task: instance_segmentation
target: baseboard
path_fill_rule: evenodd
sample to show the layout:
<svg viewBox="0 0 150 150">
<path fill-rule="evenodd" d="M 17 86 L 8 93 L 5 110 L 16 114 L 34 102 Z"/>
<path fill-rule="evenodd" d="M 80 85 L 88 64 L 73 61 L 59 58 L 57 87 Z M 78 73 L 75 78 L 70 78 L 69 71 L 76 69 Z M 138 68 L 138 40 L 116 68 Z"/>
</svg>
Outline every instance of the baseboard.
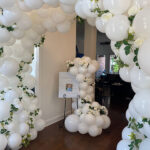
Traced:
<svg viewBox="0 0 150 150">
<path fill-rule="evenodd" d="M 62 115 L 59 115 L 54 117 L 44 121 L 46 121 L 46 127 L 47 127 L 57 122 L 58 122 L 64 118 L 64 117 L 63 113 Z M 65 114 L 67 115 L 71 114 L 71 111 L 69 111 Z"/>
</svg>

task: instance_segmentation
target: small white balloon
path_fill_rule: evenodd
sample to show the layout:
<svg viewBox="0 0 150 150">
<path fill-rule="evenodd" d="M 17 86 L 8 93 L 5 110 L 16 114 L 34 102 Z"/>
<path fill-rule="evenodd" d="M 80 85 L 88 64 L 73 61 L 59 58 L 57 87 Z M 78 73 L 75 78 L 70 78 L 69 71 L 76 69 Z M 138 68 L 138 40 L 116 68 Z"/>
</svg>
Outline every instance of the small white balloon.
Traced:
<svg viewBox="0 0 150 150">
<path fill-rule="evenodd" d="M 85 123 L 81 123 L 78 125 L 78 129 L 79 133 L 84 134 L 88 133 L 88 127 Z"/>
<path fill-rule="evenodd" d="M 15 149 L 19 147 L 20 146 L 22 141 L 22 137 L 17 133 L 14 133 L 10 135 L 8 139 L 8 145 L 11 149 Z"/>
<path fill-rule="evenodd" d="M 144 139 L 140 145 L 139 148 L 139 150 L 149 150 L 150 146 L 150 139 Z"/>
<path fill-rule="evenodd" d="M 44 120 L 40 119 L 36 121 L 35 128 L 36 126 L 37 131 L 41 131 L 45 128 L 46 124 Z"/>
<path fill-rule="evenodd" d="M 25 123 L 21 123 L 19 126 L 19 132 L 22 136 L 26 135 L 29 131 L 29 125 L 28 125 Z"/>
<path fill-rule="evenodd" d="M 4 28 L 0 28 L 0 34 L 1 32 L 0 37 L 0 43 L 4 43 L 8 42 L 11 38 L 11 36 L 10 32 L 9 32 Z"/>
<path fill-rule="evenodd" d="M 95 116 L 91 114 L 87 114 L 86 116 L 85 114 L 85 119 L 84 119 L 86 124 L 91 125 L 95 124 L 96 120 Z"/>
<path fill-rule="evenodd" d="M 94 137 L 98 136 L 99 132 L 99 128 L 95 125 L 93 125 L 89 127 L 89 131 L 88 131 L 90 136 Z"/>
<path fill-rule="evenodd" d="M 133 132 L 133 130 L 131 128 L 125 127 L 122 132 L 122 139 L 125 140 L 130 140 L 131 139 L 131 135 Z"/>
<path fill-rule="evenodd" d="M 130 68 L 128 67 L 124 67 L 119 70 L 119 74 L 122 80 L 126 82 L 130 82 Z"/>
<path fill-rule="evenodd" d="M 5 135 L 1 134 L 0 135 L 0 142 L 1 140 L 0 146 L 0 150 L 4 150 L 6 148 L 7 144 L 7 139 Z"/>
<path fill-rule="evenodd" d="M 130 146 L 131 142 L 130 140 L 123 140 L 119 142 L 117 146 L 117 149 L 115 150 L 130 150 L 129 144 Z"/>
<path fill-rule="evenodd" d="M 38 9 L 42 7 L 43 3 L 43 1 L 41 0 L 24 0 L 25 4 L 31 9 Z"/>
<path fill-rule="evenodd" d="M 43 0 L 45 3 L 51 6 L 56 7 L 59 5 L 59 0 Z"/>
<path fill-rule="evenodd" d="M 65 123 L 65 128 L 70 132 L 77 132 L 78 128 L 79 121 L 79 117 L 76 115 L 70 115 L 66 118 Z"/>
<path fill-rule="evenodd" d="M 65 33 L 69 31 L 71 27 L 71 23 L 69 21 L 65 21 L 65 22 L 58 24 L 57 27 L 58 32 Z"/>
<path fill-rule="evenodd" d="M 9 82 L 7 78 L 4 76 L 0 75 L 0 90 L 2 90 L 7 87 L 9 86 Z"/>
</svg>

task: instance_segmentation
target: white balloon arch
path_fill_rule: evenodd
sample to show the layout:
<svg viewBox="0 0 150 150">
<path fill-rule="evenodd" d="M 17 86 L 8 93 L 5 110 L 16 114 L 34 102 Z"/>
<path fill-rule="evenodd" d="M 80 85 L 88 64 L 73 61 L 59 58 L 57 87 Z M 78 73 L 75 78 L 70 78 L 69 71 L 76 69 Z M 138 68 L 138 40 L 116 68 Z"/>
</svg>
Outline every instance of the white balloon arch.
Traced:
<svg viewBox="0 0 150 150">
<path fill-rule="evenodd" d="M 32 61 L 33 57 L 33 51 L 34 47 L 40 47 L 44 42 L 44 34 L 48 31 L 53 32 L 57 31 L 62 32 L 67 32 L 70 28 L 76 14 L 87 21 L 91 26 L 96 26 L 99 31 L 105 33 L 110 38 L 112 50 L 118 57 L 118 65 L 120 68 L 120 75 L 123 80 L 130 82 L 136 94 L 130 104 L 126 114 L 129 124 L 123 131 L 122 136 L 123 140 L 117 145 L 117 150 L 149 150 L 150 144 L 150 101 L 149 89 L 150 75 L 150 61 L 149 57 L 150 37 L 150 0 L 10 0 L 0 0 L 0 80 L 0 149 L 4 150 L 7 144 L 12 149 L 19 149 L 22 145 L 27 146 L 30 140 L 36 139 L 37 131 L 43 130 L 45 122 L 41 119 L 41 112 L 38 106 L 37 98 L 32 89 L 35 85 L 35 79 L 30 75 L 31 69 L 29 65 Z"/>
</svg>

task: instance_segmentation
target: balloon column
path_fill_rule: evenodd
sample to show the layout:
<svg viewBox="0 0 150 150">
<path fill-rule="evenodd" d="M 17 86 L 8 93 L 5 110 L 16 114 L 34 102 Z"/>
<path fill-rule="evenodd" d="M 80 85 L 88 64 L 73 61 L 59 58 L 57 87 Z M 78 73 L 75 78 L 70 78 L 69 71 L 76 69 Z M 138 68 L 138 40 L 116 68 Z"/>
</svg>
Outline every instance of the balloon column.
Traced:
<svg viewBox="0 0 150 150">
<path fill-rule="evenodd" d="M 45 37 L 44 35 L 47 31 L 54 32 L 58 31 L 63 33 L 68 32 L 70 28 L 73 21 L 76 16 L 74 11 L 74 7 L 76 0 L 11 0 L 0 0 L 0 150 L 4 150 L 7 147 L 13 150 L 19 149 L 23 146 L 27 146 L 31 140 L 34 140 L 37 136 L 37 132 L 43 130 L 45 126 L 45 122 L 41 118 L 42 113 L 38 105 L 38 100 L 37 96 L 34 91 L 36 80 L 31 74 L 32 69 L 30 64 L 34 58 L 34 48 L 39 47 L 44 43 Z"/>
<path fill-rule="evenodd" d="M 78 0 L 75 7 L 76 13 L 82 18 L 87 19 L 88 23 L 94 26 L 101 32 L 105 33 L 111 41 L 111 47 L 114 52 L 118 58 L 117 60 L 119 68 L 120 68 L 119 72 L 120 76 L 123 80 L 127 82 L 131 82 L 132 87 L 136 94 L 130 104 L 126 114 L 129 123 L 127 127 L 123 130 L 122 135 L 122 139 L 117 146 L 117 150 L 150 150 L 150 58 L 150 20 L 150 0 Z"/>
<path fill-rule="evenodd" d="M 102 133 L 102 129 L 105 129 L 109 127 L 111 122 L 110 121 L 106 107 L 102 106 L 97 102 L 93 101 L 94 97 L 94 83 L 95 85 L 93 74 L 99 69 L 99 65 L 97 61 L 93 60 L 92 60 L 88 57 L 84 57 L 82 58 L 76 58 L 72 61 L 67 61 L 67 66 L 68 70 L 72 75 L 76 76 L 76 80 L 78 81 L 79 85 L 80 97 L 78 100 L 76 99 L 73 100 L 72 107 L 74 110 L 74 114 L 68 116 L 65 121 L 65 125 L 66 129 L 70 132 L 77 132 L 77 131 L 82 134 L 90 133 L 89 134 L 90 136 L 95 137 L 101 134 Z"/>
</svg>

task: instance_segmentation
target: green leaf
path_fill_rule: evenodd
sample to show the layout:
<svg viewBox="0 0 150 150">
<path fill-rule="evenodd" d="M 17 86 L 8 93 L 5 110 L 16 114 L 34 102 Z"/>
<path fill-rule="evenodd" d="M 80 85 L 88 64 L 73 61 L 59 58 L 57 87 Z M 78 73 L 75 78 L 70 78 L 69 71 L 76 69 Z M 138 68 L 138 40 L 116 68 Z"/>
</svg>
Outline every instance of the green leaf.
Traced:
<svg viewBox="0 0 150 150">
<path fill-rule="evenodd" d="M 131 50 L 131 45 L 129 45 L 125 47 L 125 54 L 128 55 L 130 54 Z"/>
<path fill-rule="evenodd" d="M 119 48 L 122 46 L 123 42 L 122 41 L 118 41 L 119 42 L 116 42 L 115 46 L 117 49 L 121 49 Z"/>
</svg>

